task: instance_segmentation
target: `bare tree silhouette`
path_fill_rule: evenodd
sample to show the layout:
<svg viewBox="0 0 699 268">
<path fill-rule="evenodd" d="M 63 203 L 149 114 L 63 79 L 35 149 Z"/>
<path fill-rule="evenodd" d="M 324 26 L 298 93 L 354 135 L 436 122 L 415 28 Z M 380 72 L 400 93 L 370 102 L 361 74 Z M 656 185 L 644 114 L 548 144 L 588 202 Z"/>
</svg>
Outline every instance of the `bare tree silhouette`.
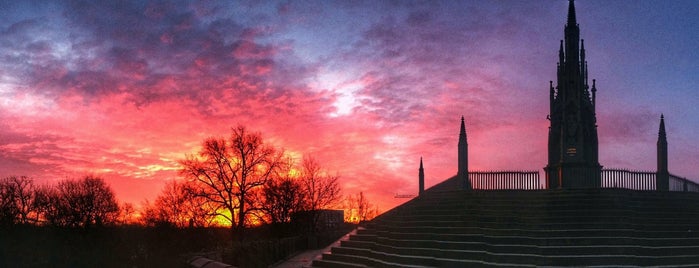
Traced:
<svg viewBox="0 0 699 268">
<path fill-rule="evenodd" d="M 280 163 L 283 154 L 271 146 L 265 145 L 259 133 L 249 133 L 245 127 L 239 126 L 233 129 L 229 139 L 217 138 L 210 138 L 205 140 L 202 149 L 198 155 L 189 155 L 181 163 L 183 167 L 181 173 L 190 181 L 197 185 L 193 192 L 197 196 L 205 198 L 212 207 L 212 212 L 230 222 L 233 230 L 242 231 L 245 227 L 247 217 L 250 212 L 256 209 L 254 205 L 254 199 L 255 191 L 259 190 L 274 174 Z"/>
<path fill-rule="evenodd" d="M 202 227 L 209 226 L 213 219 L 213 215 L 206 199 L 200 196 L 195 195 L 194 185 L 186 182 L 179 182 L 172 180 L 167 183 L 152 205 L 147 202 L 144 205 L 144 214 L 142 220 L 147 226 L 164 225 L 170 225 L 178 227 Z"/>
<path fill-rule="evenodd" d="M 134 206 L 132 203 L 126 202 L 120 206 L 120 210 L 119 221 L 121 225 L 133 224 L 134 215 L 136 211 Z"/>
<path fill-rule="evenodd" d="M 292 214 L 303 209 L 303 203 L 306 198 L 301 182 L 291 174 L 293 163 L 290 159 L 287 164 L 283 165 L 281 172 L 266 184 L 263 191 L 264 200 L 262 206 L 265 213 L 269 219 L 273 224 L 278 223 L 286 223 L 290 222 Z"/>
<path fill-rule="evenodd" d="M 119 213 L 119 206 L 112 190 L 101 177 L 87 176 L 79 180 L 66 180 L 59 182 L 55 188 L 46 188 L 42 194 L 42 199 L 45 206 L 45 217 L 48 223 L 53 225 L 69 227 L 82 227 L 99 226 L 116 223 Z"/>
<path fill-rule="evenodd" d="M 341 197 L 340 193 L 341 189 L 338 183 L 338 176 L 332 176 L 322 171 L 321 165 L 312 157 L 308 156 L 303 158 L 302 166 L 301 179 L 303 190 L 305 195 L 304 210 L 311 212 L 312 227 L 317 226 L 319 215 L 318 210 L 329 208 L 337 204 Z"/>
<path fill-rule="evenodd" d="M 359 192 L 356 196 L 352 195 L 347 195 L 345 202 L 345 221 L 358 223 L 359 222 L 370 220 L 375 217 L 378 213 L 378 209 L 374 206 L 371 203 L 368 199 L 363 193 L 364 192 Z"/>
<path fill-rule="evenodd" d="M 0 223 L 9 224 L 27 224 L 31 222 L 30 214 L 34 212 L 33 204 L 35 196 L 35 186 L 32 179 L 24 176 L 19 177 L 13 176 L 1 179 L 0 182 Z"/>
</svg>

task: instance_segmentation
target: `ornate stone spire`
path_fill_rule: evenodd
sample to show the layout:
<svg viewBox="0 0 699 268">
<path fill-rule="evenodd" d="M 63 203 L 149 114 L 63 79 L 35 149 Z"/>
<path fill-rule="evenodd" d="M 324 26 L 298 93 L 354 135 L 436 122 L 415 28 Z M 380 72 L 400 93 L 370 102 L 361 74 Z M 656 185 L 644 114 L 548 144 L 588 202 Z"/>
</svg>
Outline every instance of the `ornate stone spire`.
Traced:
<svg viewBox="0 0 699 268">
<path fill-rule="evenodd" d="M 575 11 L 574 0 L 570 0 L 569 3 L 568 13 L 567 24 L 572 26 L 577 24 Z"/>
<path fill-rule="evenodd" d="M 564 35 L 565 47 L 565 55 L 566 57 L 565 62 L 566 68 L 568 72 L 575 70 L 578 75 L 579 73 L 579 66 L 578 64 L 580 60 L 580 52 L 579 48 L 580 44 L 580 37 L 579 35 L 580 31 L 576 19 L 574 1 L 571 0 L 569 3 L 568 18 L 567 23 L 564 30 L 565 36 Z"/>
<path fill-rule="evenodd" d="M 550 118 L 549 139 L 548 146 L 549 150 L 548 164 L 546 169 L 548 188 L 596 188 L 600 187 L 601 166 L 598 160 L 598 142 L 595 107 L 596 87 L 593 80 L 591 91 L 587 81 L 588 73 L 584 43 L 580 37 L 580 30 L 576 16 L 574 1 L 570 0 L 569 4 L 567 21 L 564 30 L 564 38 L 559 47 L 556 84 L 549 84 L 550 109 L 549 120 Z"/>
</svg>

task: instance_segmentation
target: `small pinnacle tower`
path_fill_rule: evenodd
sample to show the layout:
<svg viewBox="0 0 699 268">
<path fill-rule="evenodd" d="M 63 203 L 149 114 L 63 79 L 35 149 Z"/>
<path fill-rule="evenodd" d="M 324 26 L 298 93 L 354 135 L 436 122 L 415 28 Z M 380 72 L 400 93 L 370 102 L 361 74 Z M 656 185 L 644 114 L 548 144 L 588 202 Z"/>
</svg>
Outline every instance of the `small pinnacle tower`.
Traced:
<svg viewBox="0 0 699 268">
<path fill-rule="evenodd" d="M 420 158 L 419 175 L 419 195 L 422 195 L 424 191 L 424 171 L 422 157 Z"/>
<path fill-rule="evenodd" d="M 665 128 L 664 115 L 661 114 L 658 136 L 657 145 L 657 163 L 656 186 L 656 190 L 661 191 L 669 191 L 669 180 L 668 157 L 668 147 Z"/>
<path fill-rule="evenodd" d="M 598 140 L 595 109 L 596 85 L 594 79 L 591 90 L 588 84 L 587 69 L 584 44 L 579 35 L 580 30 L 576 20 L 574 1 L 570 0 L 569 5 L 567 23 L 564 30 L 564 39 L 560 43 L 556 86 L 551 80 L 549 91 L 550 103 L 548 149 L 548 164 L 544 169 L 546 174 L 547 188 L 551 189 L 564 188 L 601 188 L 601 167 L 598 161 Z"/>
<path fill-rule="evenodd" d="M 465 126 L 465 121 L 462 115 L 460 130 L 458 146 L 458 171 L 457 176 L 461 177 L 462 183 L 462 189 L 471 189 L 471 185 L 468 176 L 468 147 L 466 131 Z"/>
</svg>

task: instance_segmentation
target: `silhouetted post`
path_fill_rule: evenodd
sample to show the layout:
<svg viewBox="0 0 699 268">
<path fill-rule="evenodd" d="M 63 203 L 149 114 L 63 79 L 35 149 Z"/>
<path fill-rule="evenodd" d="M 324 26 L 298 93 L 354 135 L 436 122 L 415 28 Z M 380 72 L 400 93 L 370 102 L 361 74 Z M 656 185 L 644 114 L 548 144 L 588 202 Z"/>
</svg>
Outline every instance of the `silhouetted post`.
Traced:
<svg viewBox="0 0 699 268">
<path fill-rule="evenodd" d="M 656 190 L 661 191 L 669 191 L 669 181 L 668 158 L 668 154 L 666 133 L 664 120 L 664 116 L 662 114 L 661 117 L 657 145 L 657 167 L 656 186 Z"/>
<path fill-rule="evenodd" d="M 462 181 L 462 185 L 463 189 L 467 189 L 468 190 L 472 189 L 469 179 L 468 170 L 468 146 L 465 125 L 464 117 L 462 115 L 461 121 L 460 132 L 458 146 L 458 175 Z"/>
<path fill-rule="evenodd" d="M 422 157 L 420 158 L 419 175 L 419 195 L 422 195 L 424 191 L 424 171 Z"/>
</svg>

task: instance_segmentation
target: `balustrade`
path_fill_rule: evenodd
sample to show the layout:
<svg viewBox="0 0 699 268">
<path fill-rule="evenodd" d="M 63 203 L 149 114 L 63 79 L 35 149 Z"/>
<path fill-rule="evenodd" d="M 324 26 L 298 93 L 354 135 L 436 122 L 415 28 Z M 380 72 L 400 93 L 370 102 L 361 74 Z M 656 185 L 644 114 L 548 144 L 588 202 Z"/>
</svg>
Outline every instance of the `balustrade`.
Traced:
<svg viewBox="0 0 699 268">
<path fill-rule="evenodd" d="M 470 171 L 468 175 L 473 189 L 480 190 L 533 190 L 544 189 L 538 171 Z M 621 169 L 603 169 L 600 176 L 602 188 L 622 188 L 636 190 L 656 190 L 656 185 L 657 173 L 652 171 L 636 171 Z M 670 183 L 669 187 L 670 191 L 686 191 L 699 192 L 699 184 L 687 179 L 670 174 Z"/>
<path fill-rule="evenodd" d="M 685 178 L 684 178 L 670 174 L 669 179 L 669 183 L 670 183 L 669 187 L 670 191 L 682 191 L 699 192 L 699 184 Z"/>
<path fill-rule="evenodd" d="M 538 171 L 474 171 L 469 173 L 469 179 L 473 188 L 473 189 L 484 190 L 499 190 L 512 189 L 527 190 L 542 189 L 542 188 Z"/>
<path fill-rule="evenodd" d="M 656 172 L 644 171 L 633 171 L 621 169 L 603 169 L 601 176 L 601 188 L 623 188 L 637 190 L 656 190 Z"/>
</svg>

